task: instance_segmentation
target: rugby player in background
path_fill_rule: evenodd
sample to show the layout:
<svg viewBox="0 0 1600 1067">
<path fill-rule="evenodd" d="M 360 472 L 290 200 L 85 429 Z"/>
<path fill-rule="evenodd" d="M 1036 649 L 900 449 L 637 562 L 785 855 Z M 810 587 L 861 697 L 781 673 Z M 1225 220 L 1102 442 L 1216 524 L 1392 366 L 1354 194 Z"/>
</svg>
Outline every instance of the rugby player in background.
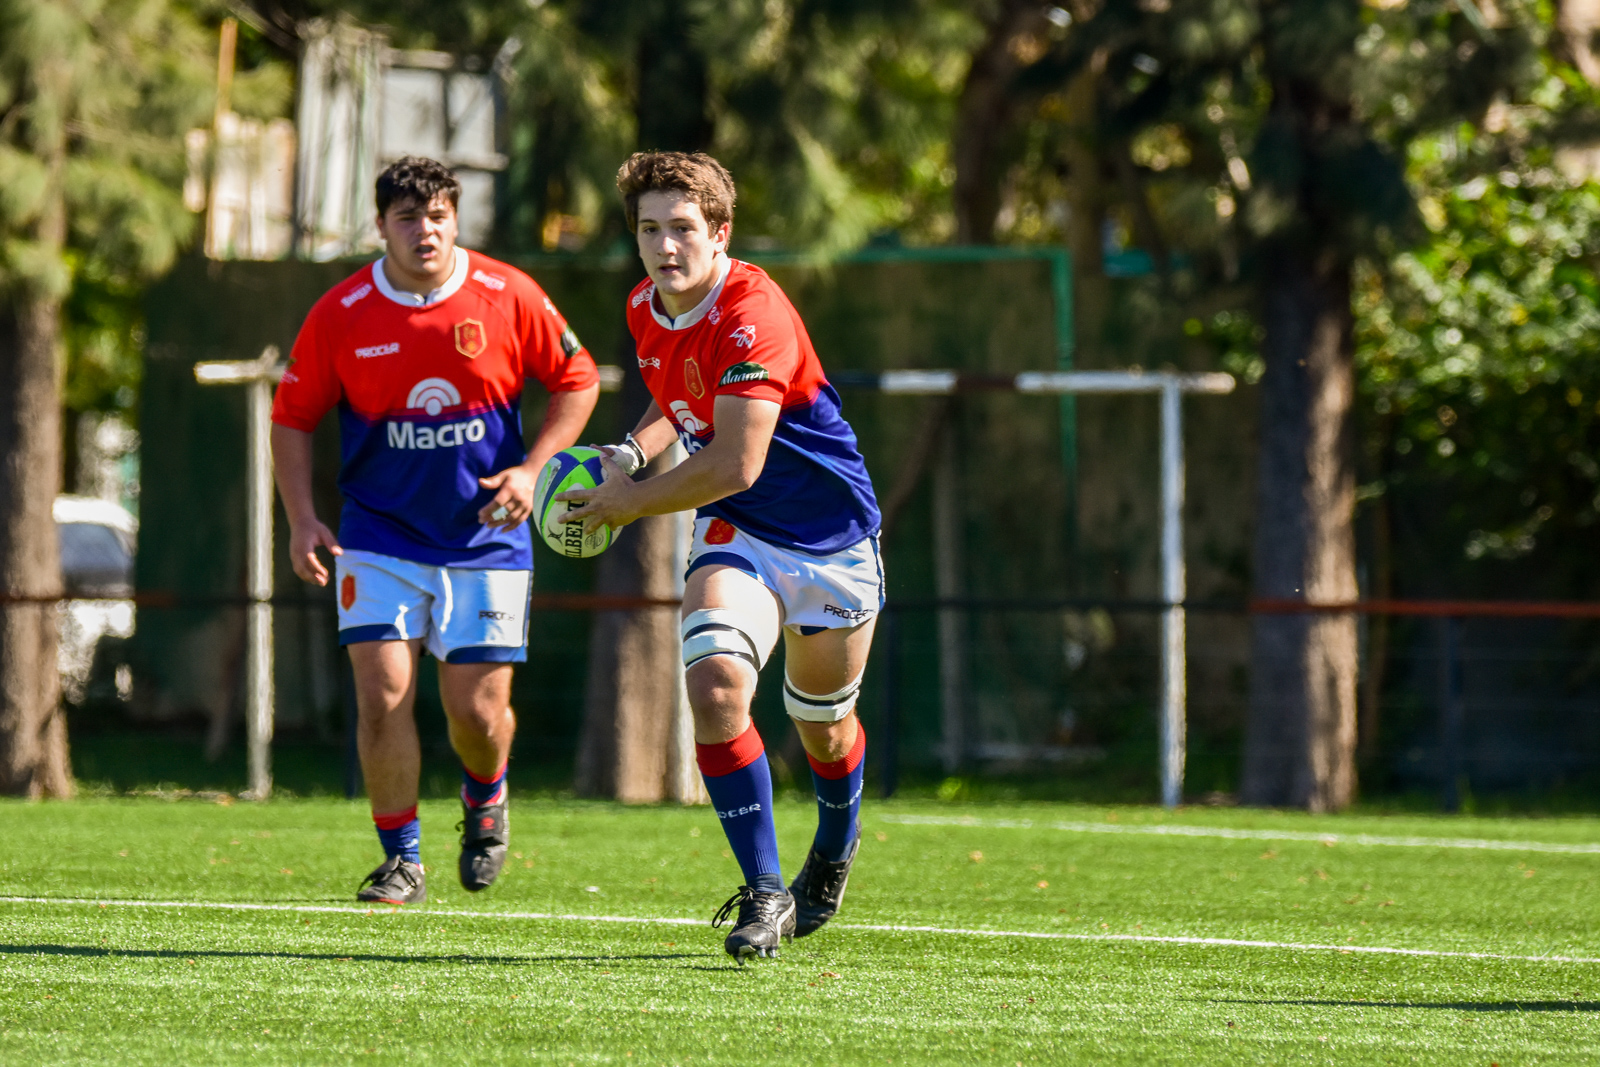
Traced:
<svg viewBox="0 0 1600 1067">
<path fill-rule="evenodd" d="M 359 900 L 403 904 L 426 900 L 417 807 L 421 752 L 413 713 L 419 658 L 424 649 L 435 657 L 450 739 L 463 764 L 460 880 L 470 892 L 491 885 L 503 865 L 508 844 L 506 767 L 516 724 L 509 700 L 513 662 L 524 662 L 532 568 L 529 516 L 537 473 L 550 456 L 577 441 L 599 394 L 595 363 L 537 284 L 515 268 L 456 246 L 459 182 L 435 160 L 405 158 L 385 169 L 376 182 L 377 223 L 386 254 L 330 290 L 307 315 L 274 402 L 272 441 L 277 483 L 290 524 L 290 555 L 296 575 L 325 586 L 330 576 L 315 550 L 325 548 L 335 559 L 340 641 L 352 656 L 358 703 L 358 748 L 376 829 L 386 856 L 357 894 Z M 338 407 L 343 506 L 337 537 L 315 514 L 312 496 L 312 433 L 324 414 Z M 530 450 L 524 448 L 520 403 L 525 379 L 535 379 L 550 392 L 547 416 Z"/>
<path fill-rule="evenodd" d="M 617 181 L 648 277 L 633 291 L 627 311 L 641 372 L 654 401 L 622 445 L 608 447 L 603 485 L 556 497 L 585 504 L 563 516 L 592 529 L 621 526 L 641 517 L 698 508 L 683 607 L 683 650 L 699 767 L 745 882 L 719 913 L 714 926 L 738 909 L 724 948 L 737 959 L 776 955 L 781 941 L 818 930 L 840 907 L 857 849 L 865 737 L 854 710 L 885 585 L 878 550 L 879 510 L 856 440 L 795 309 L 767 273 L 727 255 L 736 189 L 726 170 L 706 154 L 637 153 L 622 166 Z M 782 632 L 785 645 L 784 699 L 811 762 L 820 819 L 812 847 L 794 883 L 786 890 L 780 870 L 772 809 L 772 785 L 761 739 L 749 716 L 758 674 Z M 678 438 L 691 455 L 678 467 L 639 483 L 627 478 Z"/>
</svg>

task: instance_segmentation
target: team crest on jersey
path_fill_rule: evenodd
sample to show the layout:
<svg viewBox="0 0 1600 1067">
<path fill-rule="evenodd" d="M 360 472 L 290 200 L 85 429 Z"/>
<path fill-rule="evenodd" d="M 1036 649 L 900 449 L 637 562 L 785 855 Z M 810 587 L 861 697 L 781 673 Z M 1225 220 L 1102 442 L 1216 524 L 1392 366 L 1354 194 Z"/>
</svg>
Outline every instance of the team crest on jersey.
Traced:
<svg viewBox="0 0 1600 1067">
<path fill-rule="evenodd" d="M 745 361 L 730 366 L 724 373 L 719 381 L 719 387 L 754 381 L 770 379 L 770 374 L 767 368 L 761 364 L 750 361 Z"/>
<path fill-rule="evenodd" d="M 469 358 L 475 358 L 487 349 L 487 337 L 484 325 L 479 320 L 467 319 L 455 325 L 454 329 L 456 350 Z"/>
<path fill-rule="evenodd" d="M 697 399 L 704 395 L 705 389 L 698 365 L 693 358 L 686 361 L 684 370 L 686 386 L 691 395 Z"/>
</svg>

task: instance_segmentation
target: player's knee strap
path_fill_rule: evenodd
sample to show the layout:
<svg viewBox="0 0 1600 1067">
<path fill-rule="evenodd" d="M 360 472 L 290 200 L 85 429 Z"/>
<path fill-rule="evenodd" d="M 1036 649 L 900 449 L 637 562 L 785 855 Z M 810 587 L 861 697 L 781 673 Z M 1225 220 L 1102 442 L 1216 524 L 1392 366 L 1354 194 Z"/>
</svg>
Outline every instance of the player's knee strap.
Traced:
<svg viewBox="0 0 1600 1067">
<path fill-rule="evenodd" d="M 787 714 L 796 720 L 821 723 L 833 723 L 841 720 L 850 713 L 856 704 L 865 671 L 836 693 L 821 695 L 809 694 L 797 688 L 785 673 L 784 698 Z"/>
<path fill-rule="evenodd" d="M 777 638 L 776 629 L 753 614 L 722 608 L 696 610 L 683 620 L 681 628 L 684 664 L 686 669 L 711 656 L 730 656 L 746 663 L 758 674 Z"/>
</svg>

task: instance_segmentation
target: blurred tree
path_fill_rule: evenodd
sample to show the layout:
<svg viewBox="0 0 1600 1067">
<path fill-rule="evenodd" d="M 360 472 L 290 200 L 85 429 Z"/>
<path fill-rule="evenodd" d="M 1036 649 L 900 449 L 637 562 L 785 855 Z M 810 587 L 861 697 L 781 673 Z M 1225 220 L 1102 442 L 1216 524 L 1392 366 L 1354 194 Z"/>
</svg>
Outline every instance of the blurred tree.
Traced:
<svg viewBox="0 0 1600 1067">
<path fill-rule="evenodd" d="M 95 280 L 144 277 L 169 265 L 192 224 L 181 203 L 182 135 L 210 106 L 208 42 L 193 21 L 158 0 L 3 0 L 0 6 L 0 449 L 9 458 L 0 468 L 0 593 L 13 600 L 0 606 L 0 791 L 33 796 L 69 796 L 73 790 L 65 723 L 59 710 L 54 596 L 60 593 L 59 561 L 51 506 L 60 484 L 61 307 L 77 276 Z"/>
</svg>

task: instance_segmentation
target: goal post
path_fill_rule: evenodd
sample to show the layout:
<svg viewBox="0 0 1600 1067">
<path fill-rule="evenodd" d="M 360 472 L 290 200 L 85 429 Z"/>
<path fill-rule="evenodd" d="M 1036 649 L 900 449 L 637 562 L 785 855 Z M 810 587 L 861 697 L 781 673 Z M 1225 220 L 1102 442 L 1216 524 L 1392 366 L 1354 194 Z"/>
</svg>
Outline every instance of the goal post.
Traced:
<svg viewBox="0 0 1600 1067">
<path fill-rule="evenodd" d="M 951 370 L 897 370 L 878 372 L 843 372 L 830 377 L 838 387 L 875 391 L 889 395 L 941 396 L 978 391 L 1008 391 L 1026 395 L 1053 396 L 1146 394 L 1158 396 L 1160 411 L 1160 562 L 1161 596 L 1160 772 L 1162 805 L 1173 808 L 1181 802 L 1186 748 L 1187 697 L 1186 674 L 1186 582 L 1182 527 L 1185 476 L 1182 428 L 1182 399 L 1186 394 L 1227 395 L 1237 386 L 1233 376 L 1222 372 L 1192 373 L 1141 370 L 1026 372 L 1013 375 L 968 374 Z M 960 718 L 955 709 L 946 706 L 944 718 L 946 734 Z M 959 737 L 946 736 L 947 750 L 960 744 Z M 943 700 L 960 699 L 946 685 Z M 944 648 L 941 656 L 960 655 L 959 650 Z"/>
</svg>

